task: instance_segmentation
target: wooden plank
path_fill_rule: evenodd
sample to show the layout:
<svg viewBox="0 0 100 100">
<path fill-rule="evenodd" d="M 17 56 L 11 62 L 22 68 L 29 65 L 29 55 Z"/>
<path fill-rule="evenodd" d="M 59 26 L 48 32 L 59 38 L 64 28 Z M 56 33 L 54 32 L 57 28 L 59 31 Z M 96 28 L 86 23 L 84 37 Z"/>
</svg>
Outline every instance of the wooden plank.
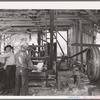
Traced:
<svg viewBox="0 0 100 100">
<path fill-rule="evenodd" d="M 100 25 L 96 22 L 93 20 L 88 18 L 81 15 L 77 14 L 77 16 L 84 19 L 84 20 L 88 20 L 87 21 L 97 25 L 100 27 Z"/>
<path fill-rule="evenodd" d="M 89 44 L 83 43 L 83 46 L 89 47 L 90 46 L 100 47 L 100 44 Z M 80 46 L 80 43 L 73 43 L 75 44 L 71 44 L 71 46 Z"/>
<path fill-rule="evenodd" d="M 46 57 L 31 57 L 31 60 L 48 60 L 49 57 L 48 56 Z"/>
<path fill-rule="evenodd" d="M 82 20 L 79 20 L 79 28 L 80 40 L 80 51 L 84 50 L 83 49 L 83 40 L 82 27 Z M 81 54 L 81 70 L 83 73 L 83 54 Z"/>
<path fill-rule="evenodd" d="M 0 18 L 0 21 L 32 21 L 32 19 L 30 18 L 25 18 L 23 17 L 24 18 L 16 17 L 18 18 L 11 17 L 13 18 L 8 17 L 10 18 Z"/>
<path fill-rule="evenodd" d="M 1 52 L 1 43 L 2 35 L 0 31 L 0 33 L 0 54 Z"/>
<path fill-rule="evenodd" d="M 29 23 L 23 24 L 18 24 L 14 23 L 16 24 L 6 24 L 7 26 L 16 27 L 34 27 L 36 25 L 34 24 L 27 24 Z M 0 24 L 0 26 L 3 26 L 5 24 Z"/>
<path fill-rule="evenodd" d="M 41 38 L 41 35 L 42 31 L 39 30 L 37 35 L 38 37 L 38 45 L 42 44 L 41 43 L 41 39 L 40 41 Z M 38 54 L 40 53 L 40 47 L 38 47 Z M 38 55 L 38 56 L 39 56 L 40 55 Z"/>
<path fill-rule="evenodd" d="M 84 29 L 82 29 L 82 33 L 83 32 L 93 37 L 95 37 L 95 35 Z"/>
<path fill-rule="evenodd" d="M 36 26 L 35 23 L 12 23 L 14 24 L 10 23 L 8 24 L 7 22 L 6 25 L 13 27 L 35 27 Z M 70 21 L 69 23 L 65 23 L 61 22 L 63 23 L 58 23 L 58 27 L 62 27 L 63 29 L 63 27 L 68 28 L 66 27 L 71 28 L 69 26 L 71 25 Z M 40 26 L 45 28 L 45 23 L 40 23 L 37 25 L 41 25 Z M 48 22 L 47 24 L 48 30 L 50 26 L 50 25 Z M 0 25 L 1 26 L 5 25 L 3 24 L 5 23 L 1 24 Z M 55 25 L 55 24 L 54 23 L 54 25 Z M 55 28 L 54 27 L 54 29 L 55 29 Z"/>
<path fill-rule="evenodd" d="M 50 10 L 50 66 L 49 66 L 52 71 L 53 68 L 53 41 L 54 29 L 54 10 Z"/>
<path fill-rule="evenodd" d="M 79 36 L 78 29 L 78 25 L 76 23 L 76 45 L 78 42 Z M 78 46 L 76 46 L 76 55 L 79 51 L 78 50 Z M 76 61 L 78 61 L 78 56 L 76 56 Z"/>
<path fill-rule="evenodd" d="M 46 40 L 41 39 L 42 41 L 48 43 Z"/>
<path fill-rule="evenodd" d="M 67 56 L 69 56 L 69 46 L 68 35 L 68 28 L 67 30 Z"/>
<path fill-rule="evenodd" d="M 86 10 L 86 11 L 93 19 L 96 23 L 98 23 L 98 19 L 97 18 L 93 13 L 91 10 Z"/>
<path fill-rule="evenodd" d="M 29 72 L 29 76 L 31 77 L 32 75 L 33 77 L 40 76 L 46 76 L 47 75 L 46 72 Z"/>
<path fill-rule="evenodd" d="M 100 34 L 100 31 L 97 29 L 93 27 L 89 27 L 89 25 L 87 28 Z"/>
</svg>

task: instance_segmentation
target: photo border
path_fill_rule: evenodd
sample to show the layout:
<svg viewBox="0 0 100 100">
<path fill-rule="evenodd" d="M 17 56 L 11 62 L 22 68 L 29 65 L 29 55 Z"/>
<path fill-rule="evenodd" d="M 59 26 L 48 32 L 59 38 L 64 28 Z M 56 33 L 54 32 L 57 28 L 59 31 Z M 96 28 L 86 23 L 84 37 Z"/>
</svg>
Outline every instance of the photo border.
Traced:
<svg viewBox="0 0 100 100">
<path fill-rule="evenodd" d="M 13 2 L 16 3 L 16 2 L 23 2 L 24 3 L 24 2 L 81 2 L 81 3 L 85 1 L 85 2 L 92 2 L 92 1 L 97 2 L 97 1 L 100 1 L 100 0 L 95 0 L 95 1 L 94 0 L 0 0 L 0 3 L 2 3 L 2 2 Z M 8 98 L 8 96 L 6 97 L 3 96 L 3 99 L 1 95 L 0 100 L 11 100 L 12 99 L 12 100 L 21 100 L 24 99 L 24 100 L 31 100 L 31 99 L 34 99 L 34 100 L 36 99 L 39 100 L 41 99 L 44 100 L 45 99 L 45 100 L 52 100 L 47 97 L 44 98 L 36 98 L 34 99 L 34 96 L 32 96 L 33 98 L 29 98 L 28 97 L 27 98 L 24 96 L 24 97 L 19 97 L 19 99 L 16 99 L 16 97 L 13 97 L 13 98 Z M 95 100 L 98 100 L 98 98 L 97 99 L 95 99 L 95 97 L 89 97 L 87 99 L 86 98 L 82 99 L 76 96 L 68 96 L 68 98 L 66 97 L 66 98 L 63 98 L 63 96 L 62 96 L 62 99 L 61 98 L 59 100 L 71 99 L 71 100 L 75 100 L 75 99 L 81 99 L 81 100 L 84 100 L 84 99 L 89 100 L 89 99 L 95 99 Z M 57 99 L 56 98 L 52 98 L 52 99 L 58 100 L 58 98 Z M 1 9 L 1 8 L 0 8 Z M 5 98 L 6 98 L 6 99 Z M 8 98 L 8 99 L 7 98 Z M 48 99 L 47 99 L 48 98 Z M 100 99 L 100 98 L 99 99 Z"/>
</svg>

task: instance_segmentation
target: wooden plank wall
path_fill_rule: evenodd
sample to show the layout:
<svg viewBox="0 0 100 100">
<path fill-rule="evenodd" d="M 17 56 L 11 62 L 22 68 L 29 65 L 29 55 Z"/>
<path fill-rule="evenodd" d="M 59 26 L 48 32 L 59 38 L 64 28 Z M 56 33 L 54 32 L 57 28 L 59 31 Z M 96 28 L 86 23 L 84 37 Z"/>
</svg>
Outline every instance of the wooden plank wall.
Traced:
<svg viewBox="0 0 100 100">
<path fill-rule="evenodd" d="M 80 46 L 76 47 L 78 46 L 71 46 L 71 44 L 78 43 L 76 42 L 80 43 L 80 37 L 79 30 L 79 26 L 75 25 L 72 25 L 70 29 L 68 31 L 68 39 L 69 51 L 71 55 L 73 55 L 77 53 L 78 52 L 80 52 Z M 90 35 L 82 31 L 83 37 L 83 43 L 88 43 L 86 44 L 90 43 L 88 44 L 93 44 L 93 36 Z M 77 60 L 81 62 L 81 56 L 79 55 L 78 57 L 74 57 L 73 60 L 76 61 L 77 61 Z M 86 61 L 86 53 L 84 53 L 83 56 L 83 63 L 87 62 Z M 88 47 L 84 47 L 83 45 L 83 50 L 86 48 Z"/>
</svg>

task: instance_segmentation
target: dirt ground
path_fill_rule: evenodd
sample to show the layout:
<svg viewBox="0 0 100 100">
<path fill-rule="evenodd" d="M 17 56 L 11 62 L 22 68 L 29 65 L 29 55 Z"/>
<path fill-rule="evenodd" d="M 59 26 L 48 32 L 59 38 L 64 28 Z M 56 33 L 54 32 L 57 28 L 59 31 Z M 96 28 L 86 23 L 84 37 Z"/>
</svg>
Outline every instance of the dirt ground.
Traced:
<svg viewBox="0 0 100 100">
<path fill-rule="evenodd" d="M 62 75 L 61 74 L 60 80 L 60 84 L 61 88 L 57 87 L 54 82 L 52 82 L 50 83 L 49 81 L 49 86 L 45 87 L 45 82 L 46 81 L 43 81 L 39 84 L 44 84 L 42 87 L 29 87 L 29 95 L 34 96 L 88 96 L 95 95 L 93 96 L 97 95 L 100 95 L 100 88 L 98 89 L 97 85 L 93 84 L 90 84 L 90 80 L 89 82 L 87 75 L 82 74 L 82 73 L 80 74 L 81 78 L 80 86 L 79 87 L 75 85 L 74 84 L 73 78 L 70 72 L 65 72 L 68 73 L 66 77 L 66 75 Z M 35 81 L 32 83 L 37 84 L 39 83 L 35 83 Z M 62 74 L 64 72 L 60 73 Z"/>
<path fill-rule="evenodd" d="M 78 86 L 74 85 L 73 76 L 72 78 L 72 73 L 70 72 L 65 72 L 65 76 L 63 72 L 59 73 L 61 74 L 60 79 L 60 89 L 58 85 L 57 87 L 55 80 L 49 81 L 47 86 L 46 87 L 46 82 L 45 80 L 41 80 L 40 82 L 40 80 L 36 81 L 34 80 L 29 83 L 32 83 L 30 84 L 35 86 L 33 88 L 33 86 L 29 86 L 28 96 L 100 96 L 100 82 L 98 82 L 94 84 L 95 83 L 90 83 L 89 79 L 88 79 L 87 75 L 85 75 L 81 73 L 80 75 L 81 77 L 80 86 Z M 8 95 L 12 96 L 11 95 L 13 96 L 13 92 L 9 94 L 4 93 L 6 94 L 2 94 L 4 95 Z"/>
</svg>

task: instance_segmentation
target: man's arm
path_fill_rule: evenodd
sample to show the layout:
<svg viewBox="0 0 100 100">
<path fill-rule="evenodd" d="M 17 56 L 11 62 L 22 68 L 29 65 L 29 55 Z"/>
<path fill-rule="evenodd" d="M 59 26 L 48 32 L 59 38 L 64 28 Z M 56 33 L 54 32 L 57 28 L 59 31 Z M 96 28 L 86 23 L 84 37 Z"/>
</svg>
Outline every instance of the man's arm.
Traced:
<svg viewBox="0 0 100 100">
<path fill-rule="evenodd" d="M 3 58 L 8 58 L 10 55 L 10 53 L 6 53 L 2 55 L 0 55 L 1 60 Z"/>
<path fill-rule="evenodd" d="M 33 64 L 29 56 L 27 56 L 27 61 L 29 70 L 30 69 L 35 69 L 36 70 L 37 69 Z"/>
</svg>

